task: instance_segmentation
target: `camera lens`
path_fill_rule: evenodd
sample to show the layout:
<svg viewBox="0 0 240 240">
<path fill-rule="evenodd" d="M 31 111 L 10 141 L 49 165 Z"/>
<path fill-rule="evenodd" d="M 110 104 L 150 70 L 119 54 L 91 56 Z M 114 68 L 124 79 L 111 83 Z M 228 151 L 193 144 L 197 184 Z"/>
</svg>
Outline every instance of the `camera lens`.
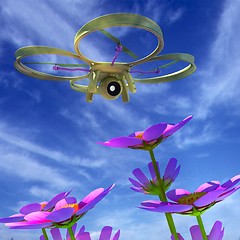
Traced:
<svg viewBox="0 0 240 240">
<path fill-rule="evenodd" d="M 113 100 L 117 98 L 122 92 L 122 85 L 118 78 L 111 76 L 107 76 L 100 81 L 99 86 L 99 93 L 105 98 L 109 100 Z"/>
<path fill-rule="evenodd" d="M 107 86 L 107 91 L 109 95 L 114 96 L 120 95 L 119 94 L 121 91 L 121 87 L 119 83 L 115 81 L 110 82 Z"/>
</svg>

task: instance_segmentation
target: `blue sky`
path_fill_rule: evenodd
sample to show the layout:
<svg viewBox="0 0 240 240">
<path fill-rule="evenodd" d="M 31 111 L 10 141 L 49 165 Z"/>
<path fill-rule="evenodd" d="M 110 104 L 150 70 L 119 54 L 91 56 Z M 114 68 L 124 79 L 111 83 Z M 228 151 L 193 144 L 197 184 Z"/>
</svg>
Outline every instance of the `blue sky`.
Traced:
<svg viewBox="0 0 240 240">
<path fill-rule="evenodd" d="M 163 215 L 144 211 L 137 208 L 142 200 L 155 199 L 131 191 L 128 179 L 133 169 L 138 167 L 145 169 L 150 160 L 147 152 L 107 148 L 94 143 L 143 129 L 158 122 L 177 122 L 189 115 L 193 115 L 193 119 L 180 131 L 170 138 L 156 149 L 156 158 L 164 168 L 169 158 L 176 157 L 181 165 L 181 172 L 173 187 L 188 189 L 193 192 L 200 184 L 210 180 L 218 180 L 222 182 L 239 173 L 240 166 L 239 155 L 240 137 L 239 133 L 240 103 L 239 93 L 240 83 L 240 52 L 239 48 L 240 34 L 239 22 L 240 2 L 236 0 L 213 1 L 165 0 L 126 1 L 46 0 L 41 1 L 27 0 L 18 1 L 10 0 L 0 4 L 0 154 L 0 194 L 1 198 L 0 215 L 2 217 L 16 213 L 21 206 L 27 203 L 47 200 L 56 193 L 73 189 L 73 193 L 79 200 L 95 188 L 109 186 L 115 181 L 116 186 L 109 195 L 79 222 L 95 235 L 104 225 L 110 225 L 116 230 L 120 228 L 122 239 L 135 239 L 142 240 L 169 239 L 169 233 Z M 18 48 L 29 45 L 43 45 L 65 49 L 73 52 L 73 38 L 80 27 L 88 21 L 101 15 L 116 12 L 138 13 L 153 19 L 160 25 L 163 31 L 165 45 L 162 53 L 186 52 L 195 56 L 197 70 L 192 76 L 176 82 L 154 85 L 137 85 L 137 94 L 130 94 L 130 103 L 122 103 L 121 98 L 110 102 L 99 96 L 94 96 L 94 101 L 90 104 L 85 102 L 85 95 L 71 90 L 68 83 L 42 81 L 25 76 L 17 72 L 13 67 L 14 53 Z M 216 219 L 222 221 L 225 228 L 225 239 L 236 239 L 240 238 L 239 219 L 240 209 L 239 200 L 240 194 L 236 194 L 213 208 L 202 216 L 208 232 Z M 86 54 L 97 59 L 112 59 L 111 49 L 115 47 L 111 41 L 107 40 L 103 43 L 90 37 L 84 44 Z M 0 229 L 0 239 L 37 239 L 41 231 L 9 230 L 1 224 Z M 188 228 L 197 222 L 193 217 L 174 216 L 179 233 L 189 238 Z M 128 37 L 128 44 L 135 46 L 136 37 L 129 30 L 117 33 L 123 38 Z M 143 44 L 138 53 L 140 55 L 151 46 L 139 37 L 139 44 Z"/>
</svg>

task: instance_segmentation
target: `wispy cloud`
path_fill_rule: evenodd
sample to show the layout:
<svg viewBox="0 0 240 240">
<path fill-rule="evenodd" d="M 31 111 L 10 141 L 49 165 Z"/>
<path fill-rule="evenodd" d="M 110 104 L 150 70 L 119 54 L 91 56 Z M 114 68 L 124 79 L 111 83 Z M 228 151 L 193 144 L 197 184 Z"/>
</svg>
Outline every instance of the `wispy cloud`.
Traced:
<svg viewBox="0 0 240 240">
<path fill-rule="evenodd" d="M 60 170 L 54 169 L 53 167 L 45 165 L 32 158 L 30 159 L 26 156 L 22 156 L 18 154 L 12 154 L 10 153 L 1 155 L 1 160 L 0 164 L 2 171 L 6 172 L 15 176 L 22 178 L 25 182 L 33 181 L 37 181 L 45 184 L 49 186 L 53 189 L 59 189 L 57 190 L 69 188 L 70 185 L 77 186 L 78 184 L 76 181 L 68 179 L 68 177 L 64 176 L 63 171 L 60 174 Z"/>
<path fill-rule="evenodd" d="M 144 12 L 151 16 L 151 19 L 155 20 L 157 22 L 161 22 L 163 21 L 167 23 L 167 24 L 171 24 L 179 20 L 182 16 L 184 12 L 184 9 L 181 7 L 176 7 L 171 4 L 167 2 L 162 2 L 155 0 L 148 0 L 145 5 L 144 8 Z"/>
<path fill-rule="evenodd" d="M 180 149 L 187 148 L 191 146 L 199 146 L 208 144 L 212 142 L 220 137 L 220 133 L 210 124 L 203 124 L 201 127 L 201 132 L 200 130 L 198 135 L 195 127 L 194 126 L 188 127 L 178 132 L 173 138 L 176 146 Z"/>
<path fill-rule="evenodd" d="M 239 105 L 239 93 L 237 90 L 240 86 L 240 73 L 239 44 L 240 37 L 239 20 L 240 5 L 239 1 L 235 0 L 236 1 L 226 1 L 223 8 L 224 10 L 221 15 L 218 23 L 216 37 L 212 44 L 205 66 L 202 66 L 202 75 L 200 75 L 202 82 L 199 89 L 197 105 L 193 105 L 196 110 L 196 116 L 199 118 L 206 119 L 214 107 L 222 107 L 227 113 L 229 107 L 237 108 Z"/>
<path fill-rule="evenodd" d="M 46 148 L 24 138 L 25 137 L 18 137 L 15 131 L 15 135 L 7 132 L 1 127 L 0 135 L 0 139 L 3 141 L 15 146 L 23 149 L 27 151 L 31 152 L 35 154 L 41 155 L 49 159 L 51 159 L 57 162 L 65 163 L 70 164 L 76 166 L 80 166 L 84 167 L 93 168 L 100 167 L 106 163 L 102 160 L 91 161 L 91 165 L 88 163 L 90 162 L 87 158 L 83 158 L 76 156 L 70 156 L 66 155 L 63 151 L 59 151 Z M 19 136 L 24 134 L 24 132 L 23 132 L 19 134 Z M 4 124 L 4 128 L 6 129 L 6 124 Z M 21 132 L 20 130 L 15 129 L 16 131 Z"/>
</svg>

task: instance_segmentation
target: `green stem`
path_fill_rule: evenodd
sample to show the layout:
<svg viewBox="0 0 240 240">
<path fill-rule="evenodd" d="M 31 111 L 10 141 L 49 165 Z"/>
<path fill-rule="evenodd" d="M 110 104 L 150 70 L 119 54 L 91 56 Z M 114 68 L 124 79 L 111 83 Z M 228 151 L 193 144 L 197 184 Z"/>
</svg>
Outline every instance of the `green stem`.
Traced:
<svg viewBox="0 0 240 240">
<path fill-rule="evenodd" d="M 159 171 L 155 157 L 152 149 L 149 150 L 149 151 L 151 159 L 153 164 L 154 170 L 156 174 L 157 180 L 159 183 L 160 188 L 160 192 L 159 199 L 163 202 L 167 202 L 167 198 L 164 189 L 163 182 L 160 175 L 160 171 Z M 171 233 L 174 237 L 175 240 L 178 240 L 178 237 L 175 225 L 171 213 L 165 213 L 165 216 Z"/>
<path fill-rule="evenodd" d="M 73 233 L 72 227 L 69 227 L 68 230 L 70 237 L 71 240 L 75 240 L 74 231 Z"/>
<path fill-rule="evenodd" d="M 198 224 L 200 228 L 200 230 L 202 234 L 202 236 L 204 240 L 208 240 L 205 229 L 203 224 L 202 219 L 200 215 L 196 216 L 198 223 Z"/>
<path fill-rule="evenodd" d="M 45 240 L 49 240 L 48 235 L 47 237 L 47 233 L 45 229 L 46 228 L 42 228 L 42 232 Z"/>
</svg>

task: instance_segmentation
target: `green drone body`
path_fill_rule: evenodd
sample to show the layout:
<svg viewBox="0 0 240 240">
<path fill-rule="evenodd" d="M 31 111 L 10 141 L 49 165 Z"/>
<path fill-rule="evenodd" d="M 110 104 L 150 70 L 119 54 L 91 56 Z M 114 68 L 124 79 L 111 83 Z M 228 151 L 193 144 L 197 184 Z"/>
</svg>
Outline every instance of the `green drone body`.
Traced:
<svg viewBox="0 0 240 240">
<path fill-rule="evenodd" d="M 118 14 L 111 14 L 102 16 L 92 20 L 81 27 L 75 36 L 74 41 L 74 45 L 75 53 L 60 49 L 44 46 L 28 46 L 18 49 L 15 54 L 16 58 L 14 65 L 17 70 L 28 76 L 44 80 L 70 81 L 70 87 L 76 91 L 86 93 L 86 101 L 91 103 L 94 94 L 101 94 L 105 99 L 112 100 L 118 98 L 121 94 L 123 103 L 129 101 L 129 91 L 135 94 L 136 90 L 135 82 L 140 83 L 149 83 L 147 84 L 167 82 L 180 79 L 191 75 L 196 69 L 193 56 L 185 53 L 179 53 L 162 55 L 158 55 L 163 48 L 163 37 L 161 29 L 157 23 L 146 17 L 136 14 L 120 13 Z M 134 58 L 138 58 L 135 54 L 122 45 L 120 41 L 105 30 L 111 27 L 131 27 L 145 30 L 154 34 L 157 39 L 157 45 L 153 51 L 148 55 L 144 57 L 128 63 L 116 62 L 117 54 L 112 62 L 97 62 L 84 56 L 80 50 L 81 40 L 91 33 L 99 31 L 117 43 L 116 51 L 122 51 Z M 26 57 L 44 54 L 51 54 L 70 57 L 78 60 L 83 61 L 87 64 L 88 69 L 79 69 L 87 73 L 80 76 L 60 76 L 44 73 L 33 69 L 25 64 L 48 64 L 55 65 L 55 70 L 61 69 L 70 71 L 77 70 L 76 67 L 81 67 L 83 64 L 70 64 L 35 62 L 27 63 L 21 61 Z M 161 67 L 166 67 L 180 61 L 188 63 L 188 65 L 180 70 L 167 74 L 150 78 L 133 78 L 131 72 L 132 67 L 148 62 L 158 61 L 167 60 L 172 61 Z M 89 85 L 78 84 L 78 82 L 84 79 L 89 79 Z"/>
</svg>

